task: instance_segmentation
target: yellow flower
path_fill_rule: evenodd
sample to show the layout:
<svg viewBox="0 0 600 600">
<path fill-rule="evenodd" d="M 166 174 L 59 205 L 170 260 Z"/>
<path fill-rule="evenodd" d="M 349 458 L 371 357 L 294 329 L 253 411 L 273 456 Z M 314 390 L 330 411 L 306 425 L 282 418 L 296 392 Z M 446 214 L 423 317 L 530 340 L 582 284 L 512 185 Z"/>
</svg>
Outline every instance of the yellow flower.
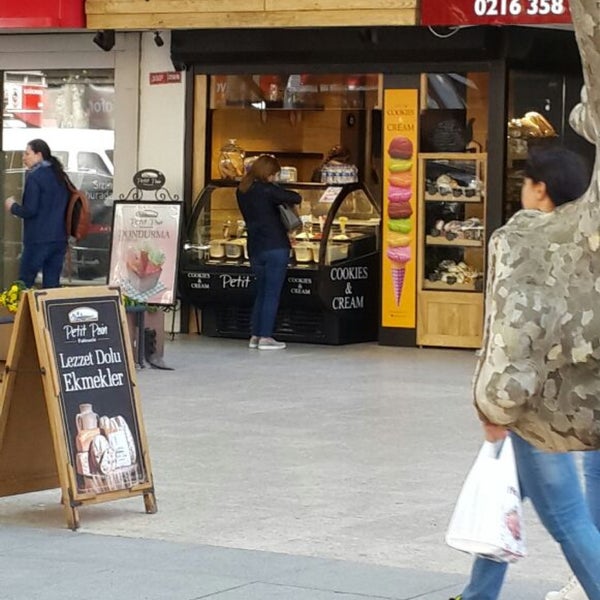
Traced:
<svg viewBox="0 0 600 600">
<path fill-rule="evenodd" d="M 21 294 L 26 288 L 25 284 L 21 281 L 15 281 L 8 286 L 8 288 L 0 293 L 0 306 L 4 306 L 11 312 L 17 312 L 20 300 Z"/>
</svg>

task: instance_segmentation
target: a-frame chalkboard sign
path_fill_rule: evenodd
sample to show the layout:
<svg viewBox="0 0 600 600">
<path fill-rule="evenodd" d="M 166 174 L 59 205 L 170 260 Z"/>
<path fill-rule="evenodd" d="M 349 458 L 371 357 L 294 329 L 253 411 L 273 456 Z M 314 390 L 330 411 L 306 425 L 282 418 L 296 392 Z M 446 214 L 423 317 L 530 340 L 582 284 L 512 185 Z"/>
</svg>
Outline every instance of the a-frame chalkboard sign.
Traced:
<svg viewBox="0 0 600 600">
<path fill-rule="evenodd" d="M 150 462 L 125 314 L 118 289 L 104 286 L 29 291 L 25 293 L 17 313 L 0 391 L 0 496 L 60 487 L 67 523 L 73 530 L 79 526 L 79 507 L 88 503 L 104 502 L 143 494 L 146 513 L 157 512 Z"/>
</svg>

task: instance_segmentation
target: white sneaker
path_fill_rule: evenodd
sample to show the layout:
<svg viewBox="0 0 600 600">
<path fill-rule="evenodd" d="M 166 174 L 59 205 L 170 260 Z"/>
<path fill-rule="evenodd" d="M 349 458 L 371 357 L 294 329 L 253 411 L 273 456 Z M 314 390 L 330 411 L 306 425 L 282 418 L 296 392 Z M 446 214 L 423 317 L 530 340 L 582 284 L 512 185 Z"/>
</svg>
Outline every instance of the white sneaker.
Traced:
<svg viewBox="0 0 600 600">
<path fill-rule="evenodd" d="M 250 349 L 254 349 L 258 348 L 259 338 L 258 336 L 251 336 L 248 346 Z"/>
<path fill-rule="evenodd" d="M 263 337 L 259 339 L 258 346 L 258 350 L 277 350 L 286 348 L 286 344 L 283 342 L 279 342 L 272 338 L 267 338 Z"/>
<path fill-rule="evenodd" d="M 559 591 L 551 591 L 545 596 L 545 600 L 588 600 L 588 597 L 575 576 L 571 576 L 566 585 Z"/>
</svg>

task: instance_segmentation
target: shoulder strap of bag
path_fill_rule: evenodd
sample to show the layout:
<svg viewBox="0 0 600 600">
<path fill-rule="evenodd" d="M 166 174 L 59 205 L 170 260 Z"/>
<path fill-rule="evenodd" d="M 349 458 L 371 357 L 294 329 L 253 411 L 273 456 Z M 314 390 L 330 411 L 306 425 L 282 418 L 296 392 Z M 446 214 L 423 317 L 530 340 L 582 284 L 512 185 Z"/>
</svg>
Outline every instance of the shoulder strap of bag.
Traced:
<svg viewBox="0 0 600 600">
<path fill-rule="evenodd" d="M 66 273 L 70 284 L 72 281 L 72 257 L 71 238 L 70 233 L 73 215 L 73 211 L 74 207 L 70 200 L 71 199 L 71 195 L 76 189 L 66 172 L 63 171 L 64 179 L 66 187 L 69 192 L 69 199 L 67 205 L 67 212 L 65 220 L 65 225 L 67 232 L 67 242 L 66 265 Z"/>
</svg>

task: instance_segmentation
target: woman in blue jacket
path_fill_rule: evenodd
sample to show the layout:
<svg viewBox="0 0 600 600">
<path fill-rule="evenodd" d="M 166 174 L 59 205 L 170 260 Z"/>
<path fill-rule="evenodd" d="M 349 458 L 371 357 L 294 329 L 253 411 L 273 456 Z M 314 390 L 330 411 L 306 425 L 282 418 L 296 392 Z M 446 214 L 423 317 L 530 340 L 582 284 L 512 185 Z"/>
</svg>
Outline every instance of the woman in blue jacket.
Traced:
<svg viewBox="0 0 600 600">
<path fill-rule="evenodd" d="M 59 160 L 53 156 L 47 143 L 39 138 L 29 142 L 23 155 L 23 162 L 27 170 L 23 195 L 21 205 L 12 197 L 5 201 L 5 209 L 15 216 L 23 219 L 23 248 L 20 264 L 19 278 L 28 287 L 32 287 L 38 272 L 42 270 L 42 287 L 47 288 L 59 287 L 62 267 L 67 249 L 66 212 L 69 196 L 69 192 L 66 185 L 66 176 Z"/>
<path fill-rule="evenodd" d="M 291 247 L 287 233 L 281 221 L 278 205 L 285 204 L 300 204 L 302 198 L 298 193 L 282 188 L 272 182 L 281 168 L 276 158 L 268 155 L 262 155 L 255 160 L 247 174 L 242 179 L 236 193 L 239 207 L 245 221 L 248 237 L 248 251 L 252 269 L 256 278 L 256 294 L 252 313 L 250 347 L 262 350 L 273 350 L 285 348 L 285 343 L 274 340 L 273 334 L 280 296 L 285 278 Z"/>
</svg>

